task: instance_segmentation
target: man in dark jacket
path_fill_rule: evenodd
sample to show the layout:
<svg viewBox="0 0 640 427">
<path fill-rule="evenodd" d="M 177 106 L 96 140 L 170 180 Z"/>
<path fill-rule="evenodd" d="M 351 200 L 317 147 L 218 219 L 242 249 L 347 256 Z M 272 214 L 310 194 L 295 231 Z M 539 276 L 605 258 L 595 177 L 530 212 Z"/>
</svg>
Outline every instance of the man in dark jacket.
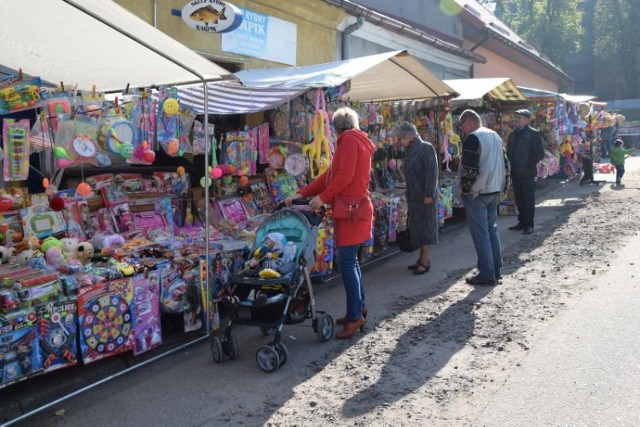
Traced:
<svg viewBox="0 0 640 427">
<path fill-rule="evenodd" d="M 537 174 L 537 163 L 544 158 L 544 150 L 540 133 L 529 125 L 532 113 L 526 109 L 520 109 L 515 112 L 515 122 L 516 126 L 508 137 L 507 154 L 511 167 L 511 177 L 518 214 L 518 224 L 508 228 L 514 230 L 523 230 L 523 234 L 532 234 L 534 225 L 535 197 L 535 178 Z"/>
</svg>

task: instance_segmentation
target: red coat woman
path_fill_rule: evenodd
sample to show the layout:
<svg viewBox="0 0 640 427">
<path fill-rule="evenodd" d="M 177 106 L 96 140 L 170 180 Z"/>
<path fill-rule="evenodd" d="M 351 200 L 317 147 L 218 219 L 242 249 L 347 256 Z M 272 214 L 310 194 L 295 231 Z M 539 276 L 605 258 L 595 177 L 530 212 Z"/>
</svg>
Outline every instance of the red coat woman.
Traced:
<svg viewBox="0 0 640 427">
<path fill-rule="evenodd" d="M 327 203 L 334 206 L 336 196 L 355 197 L 367 197 L 365 206 L 355 219 L 335 219 L 335 239 L 338 250 L 337 263 L 341 273 L 347 296 L 347 315 L 338 319 L 336 323 L 344 325 L 344 329 L 335 336 L 339 339 L 351 338 L 359 327 L 362 331 L 366 319 L 367 309 L 364 304 L 364 291 L 358 259 L 358 250 L 360 245 L 372 237 L 373 209 L 368 192 L 371 170 L 371 160 L 376 148 L 363 131 L 359 130 L 359 121 L 356 111 L 345 107 L 335 111 L 333 115 L 333 126 L 338 136 L 335 153 L 329 169 L 307 186 L 299 190 L 297 194 L 286 199 L 285 202 L 290 206 L 292 199 L 313 197 L 308 204 L 316 210 Z"/>
</svg>

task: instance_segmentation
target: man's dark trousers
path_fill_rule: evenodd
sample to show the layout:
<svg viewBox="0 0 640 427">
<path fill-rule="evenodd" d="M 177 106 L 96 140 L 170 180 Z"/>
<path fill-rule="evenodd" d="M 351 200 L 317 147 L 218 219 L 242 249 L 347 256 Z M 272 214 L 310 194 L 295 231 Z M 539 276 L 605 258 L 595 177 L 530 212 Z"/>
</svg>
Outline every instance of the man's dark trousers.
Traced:
<svg viewBox="0 0 640 427">
<path fill-rule="evenodd" d="M 535 197 L 535 177 L 526 177 L 524 178 L 512 178 L 512 182 L 515 198 L 516 205 L 518 210 L 518 222 L 527 227 L 534 227 Z"/>
</svg>

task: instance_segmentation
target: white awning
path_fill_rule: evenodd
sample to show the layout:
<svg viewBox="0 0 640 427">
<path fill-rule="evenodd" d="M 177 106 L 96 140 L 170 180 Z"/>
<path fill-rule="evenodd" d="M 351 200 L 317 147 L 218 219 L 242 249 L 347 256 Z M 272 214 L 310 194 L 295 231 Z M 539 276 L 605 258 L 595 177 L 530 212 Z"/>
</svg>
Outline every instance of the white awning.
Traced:
<svg viewBox="0 0 640 427">
<path fill-rule="evenodd" d="M 308 90 L 308 88 L 267 88 L 247 87 L 235 82 L 217 82 L 208 84 L 208 113 L 225 115 L 234 114 L 243 114 L 263 111 L 276 108 Z M 178 98 L 181 104 L 192 108 L 199 113 L 204 113 L 204 94 L 202 84 L 185 87 L 179 87 Z"/>
<path fill-rule="evenodd" d="M 137 17 L 113 1 L 96 0 L 3 0 L 1 4 L 2 10 L 2 23 L 0 27 L 0 62 L 7 67 L 58 84 L 63 81 L 66 87 L 76 86 L 80 89 L 90 90 L 95 86 L 97 90 L 109 92 L 123 90 L 128 83 L 132 87 L 144 87 L 154 85 L 170 85 L 219 80 L 230 73 Z"/>
<path fill-rule="evenodd" d="M 242 82 L 241 86 L 233 83 L 221 82 L 209 84 L 209 112 L 215 114 L 233 114 L 263 111 L 282 104 L 311 88 L 328 88 L 337 87 L 348 81 L 347 90 L 343 97 L 352 101 L 395 101 L 399 100 L 430 99 L 456 95 L 455 91 L 432 74 L 418 61 L 405 51 L 396 51 L 310 66 L 269 68 L 240 71 L 234 75 Z M 201 112 L 203 85 L 195 85 L 179 90 L 179 98 L 182 104 L 190 106 Z"/>
<path fill-rule="evenodd" d="M 527 98 L 509 78 L 474 78 L 472 79 L 459 79 L 445 80 L 444 82 L 457 91 L 461 95 L 450 100 L 449 104 L 454 107 L 467 105 L 473 107 L 478 107 L 483 105 L 485 98 L 491 101 L 503 102 L 526 102 Z"/>
<path fill-rule="evenodd" d="M 354 101 L 390 101 L 455 96 L 455 91 L 425 68 L 422 64 L 405 51 L 393 51 L 386 53 L 309 66 L 271 68 L 239 71 L 236 75 L 244 85 L 252 87 L 306 88 L 329 87 L 336 87 L 350 80 L 350 88 L 344 97 Z"/>
</svg>

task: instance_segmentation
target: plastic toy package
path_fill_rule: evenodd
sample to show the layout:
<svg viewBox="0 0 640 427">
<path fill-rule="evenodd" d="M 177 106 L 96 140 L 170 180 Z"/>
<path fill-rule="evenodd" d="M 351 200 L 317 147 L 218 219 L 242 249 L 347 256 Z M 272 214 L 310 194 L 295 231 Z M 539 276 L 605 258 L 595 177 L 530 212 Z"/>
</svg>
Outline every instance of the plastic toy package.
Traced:
<svg viewBox="0 0 640 427">
<path fill-rule="evenodd" d="M 33 78 L 22 79 L 4 86 L 0 86 L 0 115 L 4 115 L 10 113 L 33 108 L 38 104 L 41 98 L 40 91 L 41 81 L 39 77 L 31 77 Z"/>
<path fill-rule="evenodd" d="M 3 144 L 4 148 L 3 171 L 4 181 L 19 181 L 28 179 L 29 165 L 30 143 L 29 134 L 30 130 L 29 119 L 24 119 L 19 121 L 4 118 L 3 121 Z"/>
</svg>

